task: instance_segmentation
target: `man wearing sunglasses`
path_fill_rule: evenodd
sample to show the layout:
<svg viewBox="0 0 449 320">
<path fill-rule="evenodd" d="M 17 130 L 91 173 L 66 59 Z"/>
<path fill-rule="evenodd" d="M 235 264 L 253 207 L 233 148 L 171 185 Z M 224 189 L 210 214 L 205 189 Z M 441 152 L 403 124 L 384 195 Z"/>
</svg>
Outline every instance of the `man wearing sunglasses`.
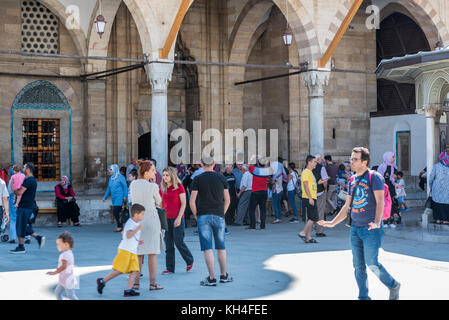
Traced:
<svg viewBox="0 0 449 320">
<path fill-rule="evenodd" d="M 370 172 L 368 167 L 370 160 L 370 154 L 368 149 L 364 148 L 354 148 L 350 159 L 351 169 L 356 173 L 355 177 L 351 181 L 348 196 L 345 204 L 336 217 L 331 221 L 319 221 L 318 224 L 324 227 L 334 227 L 341 222 L 344 221 L 350 212 L 352 221 L 351 226 L 350 238 L 352 250 L 356 281 L 359 288 L 359 300 L 370 300 L 368 293 L 368 285 L 366 269 L 366 264 L 376 274 L 382 283 L 389 288 L 390 292 L 389 300 L 399 300 L 399 294 L 400 284 L 395 280 L 378 261 L 378 253 L 382 244 L 383 232 L 383 227 L 382 222 L 384 207 L 384 180 L 382 176 L 376 172 Z"/>
</svg>

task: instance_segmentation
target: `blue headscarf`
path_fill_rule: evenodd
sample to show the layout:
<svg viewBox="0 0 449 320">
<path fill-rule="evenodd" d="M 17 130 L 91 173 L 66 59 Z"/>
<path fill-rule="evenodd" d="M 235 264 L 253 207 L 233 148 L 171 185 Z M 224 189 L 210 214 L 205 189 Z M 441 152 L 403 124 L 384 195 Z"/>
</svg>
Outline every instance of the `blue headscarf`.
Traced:
<svg viewBox="0 0 449 320">
<path fill-rule="evenodd" d="M 114 164 L 109 167 L 109 170 L 110 168 L 113 172 L 113 173 L 111 177 L 112 180 L 116 180 L 119 176 L 120 172 L 119 171 L 119 166 L 115 164 Z"/>
</svg>

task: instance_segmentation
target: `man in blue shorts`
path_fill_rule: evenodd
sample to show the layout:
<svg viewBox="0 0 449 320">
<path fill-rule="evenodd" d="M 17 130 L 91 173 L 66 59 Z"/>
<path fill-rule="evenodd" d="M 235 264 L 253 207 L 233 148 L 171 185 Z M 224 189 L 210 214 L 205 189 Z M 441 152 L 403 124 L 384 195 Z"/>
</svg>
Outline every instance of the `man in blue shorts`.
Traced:
<svg viewBox="0 0 449 320">
<path fill-rule="evenodd" d="M 20 189 L 14 192 L 17 195 L 22 195 L 17 211 L 16 230 L 19 243 L 18 247 L 16 249 L 8 251 L 13 254 L 25 253 L 24 238 L 28 235 L 33 236 L 38 242 L 40 249 L 45 245 L 45 238 L 35 233 L 29 223 L 33 213 L 37 184 L 34 174 L 35 169 L 33 163 L 26 163 L 24 166 L 23 171 L 26 177 Z"/>
<path fill-rule="evenodd" d="M 230 197 L 227 182 L 223 175 L 219 174 L 214 171 L 215 162 L 212 158 L 207 157 L 202 159 L 202 166 L 205 172 L 196 177 L 192 182 L 190 205 L 192 212 L 197 220 L 198 229 L 201 249 L 204 253 L 204 257 L 209 271 L 209 276 L 204 280 L 199 283 L 203 286 L 216 286 L 216 282 L 214 267 L 214 255 L 212 247 L 214 241 L 217 252 L 221 272 L 220 283 L 227 283 L 233 280 L 226 271 L 225 229 L 226 227 L 224 216 L 230 204 Z"/>
</svg>

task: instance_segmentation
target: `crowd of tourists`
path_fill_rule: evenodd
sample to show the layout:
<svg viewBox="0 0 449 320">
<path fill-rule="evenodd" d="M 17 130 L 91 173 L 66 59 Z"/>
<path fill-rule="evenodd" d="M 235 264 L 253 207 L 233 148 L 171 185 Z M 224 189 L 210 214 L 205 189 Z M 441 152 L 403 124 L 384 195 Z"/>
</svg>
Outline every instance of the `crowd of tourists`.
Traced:
<svg viewBox="0 0 449 320">
<path fill-rule="evenodd" d="M 398 299 L 400 285 L 377 260 L 382 241 L 384 226 L 396 226 L 401 223 L 401 212 L 407 211 L 404 176 L 395 166 L 395 153 L 385 152 L 382 165 L 369 168 L 370 158 L 369 149 L 354 148 L 350 160 L 337 165 L 329 154 L 322 158 L 319 154 L 307 156 L 304 169 L 298 170 L 293 162 L 284 166 L 284 160 L 271 161 L 265 157 L 253 156 L 248 162 L 222 166 L 214 163 L 213 158 L 203 158 L 201 163 L 164 168 L 161 175 L 156 169 L 156 161 L 132 160 L 128 167 L 121 170 L 116 164 L 109 167 L 110 178 L 103 202 L 111 196 L 117 228 L 113 231 L 123 233 L 117 255 L 113 262 L 113 271 L 104 278 L 97 278 L 97 291 L 101 294 L 109 281 L 121 274 L 129 274 L 124 297 L 139 296 L 142 267 L 147 256 L 149 276 L 149 290 L 161 290 L 165 288 L 156 282 L 158 254 L 165 249 L 166 267 L 162 275 L 175 274 L 175 248 L 177 248 L 186 264 L 186 273 L 193 269 L 194 258 L 183 238 L 187 220 L 191 220 L 196 227 L 209 275 L 199 283 L 203 286 L 217 286 L 213 247 L 217 252 L 220 269 L 220 284 L 233 281 L 226 268 L 226 242 L 227 226 L 247 226 L 246 231 L 265 230 L 267 225 L 267 210 L 273 213 L 273 224 L 281 223 L 284 215 L 290 218 L 288 222 L 297 224 L 301 216 L 305 227 L 297 234 L 306 244 L 319 243 L 311 236 L 314 227 L 316 237 L 325 237 L 324 228 L 331 228 L 344 221 L 351 227 L 350 236 L 356 279 L 359 289 L 359 299 L 368 299 L 366 265 L 370 268 L 390 290 L 390 299 Z M 37 184 L 32 163 L 26 163 L 23 168 L 14 166 L 7 184 L 0 178 L 0 192 L 3 201 L 1 206 L 3 219 L 11 222 L 11 243 L 18 239 L 18 246 L 10 253 L 25 253 L 25 236 L 35 237 L 41 249 L 46 240 L 32 229 Z M 434 216 L 437 223 L 448 223 L 449 192 L 447 181 L 449 174 L 449 153 L 441 153 L 439 164 L 435 165 L 427 181 L 432 191 Z M 72 250 L 75 241 L 68 232 L 58 237 L 57 247 L 61 254 L 56 271 L 47 274 L 60 276 L 56 294 L 58 299 L 62 299 L 63 291 L 71 299 L 75 299 L 73 271 L 74 261 Z M 67 177 L 62 177 L 61 182 L 54 188 L 58 210 L 58 226 L 70 218 L 79 227 L 79 209 L 76 204 L 74 191 Z"/>
</svg>

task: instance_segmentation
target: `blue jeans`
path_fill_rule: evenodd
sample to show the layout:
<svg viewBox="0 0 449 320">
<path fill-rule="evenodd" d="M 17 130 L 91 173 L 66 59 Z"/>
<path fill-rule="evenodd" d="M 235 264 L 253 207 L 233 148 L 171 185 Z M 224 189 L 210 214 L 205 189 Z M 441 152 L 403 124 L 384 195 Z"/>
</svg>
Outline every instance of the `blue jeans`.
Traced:
<svg viewBox="0 0 449 320">
<path fill-rule="evenodd" d="M 281 219 L 282 214 L 281 203 L 283 195 L 283 192 L 277 193 L 273 192 L 273 198 L 272 202 L 275 215 L 276 219 Z"/>
<path fill-rule="evenodd" d="M 298 211 L 295 199 L 295 192 L 294 190 L 292 191 L 288 191 L 288 196 L 289 202 L 292 208 L 294 217 L 297 218 L 298 218 Z"/>
<path fill-rule="evenodd" d="M 16 240 L 17 238 L 16 232 L 16 228 L 17 212 L 16 214 L 17 209 L 14 205 L 14 197 L 12 194 L 9 199 L 9 207 L 10 227 L 10 231 L 9 236 L 10 240 Z"/>
<path fill-rule="evenodd" d="M 366 269 L 366 264 L 384 285 L 391 289 L 397 286 L 397 283 L 386 270 L 378 261 L 378 254 L 380 247 L 381 249 L 383 234 L 383 227 L 368 231 L 368 227 L 359 227 L 351 226 L 350 235 L 350 239 L 352 250 L 356 281 L 359 288 L 359 300 L 370 300 L 368 293 L 368 285 Z"/>
<path fill-rule="evenodd" d="M 175 246 L 179 251 L 182 257 L 188 266 L 193 264 L 194 259 L 190 251 L 184 241 L 185 220 L 182 217 L 180 226 L 175 228 L 174 225 L 175 219 L 167 219 L 168 229 L 165 233 L 165 237 L 164 238 L 166 246 L 166 269 L 174 273 L 175 271 Z"/>
<path fill-rule="evenodd" d="M 197 220 L 200 243 L 201 251 L 210 250 L 212 249 L 212 243 L 214 237 L 215 247 L 216 250 L 225 250 L 225 227 L 226 229 L 225 219 L 215 215 L 200 215 Z"/>
</svg>

